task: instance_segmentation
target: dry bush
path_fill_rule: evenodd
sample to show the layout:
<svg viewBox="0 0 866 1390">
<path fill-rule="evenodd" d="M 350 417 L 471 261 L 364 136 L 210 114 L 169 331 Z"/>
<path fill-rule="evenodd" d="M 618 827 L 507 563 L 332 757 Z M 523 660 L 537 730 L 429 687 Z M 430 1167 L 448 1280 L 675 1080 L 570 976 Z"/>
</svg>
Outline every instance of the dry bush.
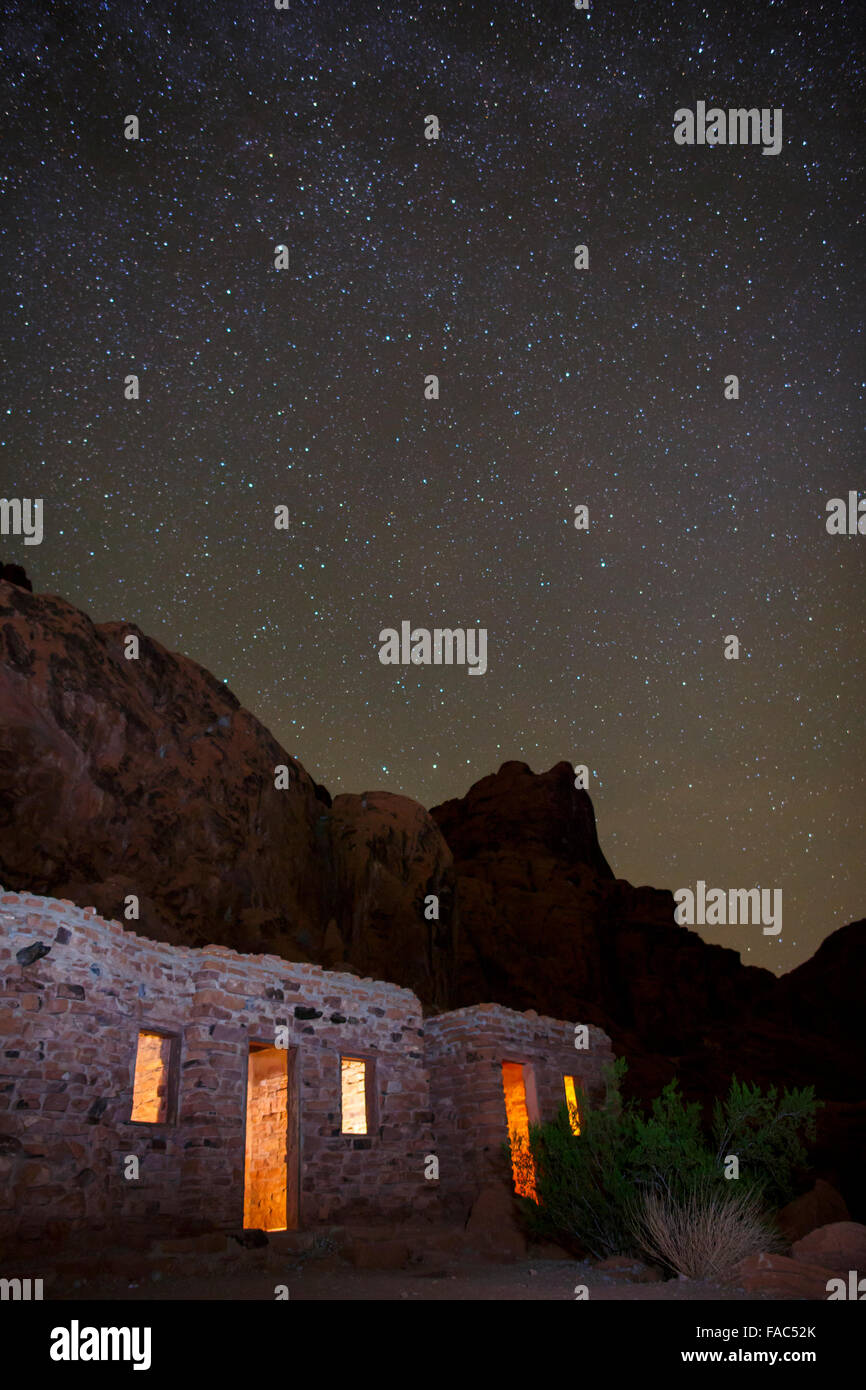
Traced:
<svg viewBox="0 0 866 1390">
<path fill-rule="evenodd" d="M 648 1193 L 634 1218 L 633 1231 L 638 1244 L 656 1262 L 676 1273 L 692 1279 L 722 1279 L 746 1256 L 780 1248 L 781 1241 L 770 1225 L 760 1195 L 753 1190 L 720 1187 L 717 1183 L 699 1183 L 688 1195 L 679 1198 L 654 1192 Z"/>
</svg>

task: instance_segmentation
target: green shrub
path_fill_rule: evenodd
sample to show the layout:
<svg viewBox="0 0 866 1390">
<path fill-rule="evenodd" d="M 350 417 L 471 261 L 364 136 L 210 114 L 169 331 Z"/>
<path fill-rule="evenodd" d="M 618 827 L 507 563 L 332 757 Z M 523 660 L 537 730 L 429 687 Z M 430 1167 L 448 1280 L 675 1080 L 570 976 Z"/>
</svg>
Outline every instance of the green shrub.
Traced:
<svg viewBox="0 0 866 1390">
<path fill-rule="evenodd" d="M 800 1135 L 811 1142 L 815 1139 L 817 1109 L 823 1104 L 815 1099 L 813 1087 L 785 1091 L 778 1100 L 775 1086 L 764 1097 L 759 1087 L 738 1083 L 734 1076 L 727 1099 L 715 1102 L 713 1116 L 713 1125 L 717 1164 L 723 1167 L 726 1155 L 735 1154 L 739 1161 L 740 1181 L 761 1191 L 769 1204 L 780 1206 L 791 1200 L 796 1191 L 794 1174 L 805 1164 L 808 1155 Z"/>
</svg>

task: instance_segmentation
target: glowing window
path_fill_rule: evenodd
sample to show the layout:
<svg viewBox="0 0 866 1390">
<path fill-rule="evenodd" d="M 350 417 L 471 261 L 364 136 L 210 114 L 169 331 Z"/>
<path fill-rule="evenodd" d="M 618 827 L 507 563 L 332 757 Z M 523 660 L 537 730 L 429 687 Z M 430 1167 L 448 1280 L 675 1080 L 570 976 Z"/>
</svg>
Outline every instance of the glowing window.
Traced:
<svg viewBox="0 0 866 1390">
<path fill-rule="evenodd" d="M 574 1135 L 580 1135 L 580 1119 L 576 1091 L 575 1080 L 573 1076 L 565 1075 L 564 1080 L 565 1092 L 571 1130 Z"/>
<path fill-rule="evenodd" d="M 342 1133 L 367 1135 L 366 1068 L 366 1062 L 360 1059 L 345 1057 L 341 1058 L 341 1091 Z"/>
<path fill-rule="evenodd" d="M 519 1194 L 537 1200 L 534 1163 L 529 1145 L 529 1114 L 527 1105 L 526 1088 L 523 1064 L 504 1062 L 502 1066 L 503 1086 L 511 1152 L 512 1168 L 515 1191 Z"/>
<path fill-rule="evenodd" d="M 169 1116 L 170 1067 L 172 1054 L 172 1037 L 156 1032 L 139 1031 L 135 1066 L 131 1120 L 146 1123 L 167 1123 Z"/>
</svg>

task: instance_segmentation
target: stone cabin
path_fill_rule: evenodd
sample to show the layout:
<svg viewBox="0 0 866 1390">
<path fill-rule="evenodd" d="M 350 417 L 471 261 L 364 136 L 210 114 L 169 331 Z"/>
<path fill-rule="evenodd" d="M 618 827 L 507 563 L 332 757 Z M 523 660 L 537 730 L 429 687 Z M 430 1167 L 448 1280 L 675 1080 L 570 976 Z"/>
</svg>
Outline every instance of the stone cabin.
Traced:
<svg viewBox="0 0 866 1390">
<path fill-rule="evenodd" d="M 510 1175 L 502 1147 L 510 1130 L 552 1115 L 576 1084 L 593 1102 L 612 1051 L 606 1034 L 590 1026 L 588 1049 L 576 1050 L 574 1024 L 484 1004 L 424 1019 L 419 999 L 406 988 L 270 956 L 243 956 L 221 946 L 194 949 L 153 942 L 66 901 L 9 892 L 0 897 L 0 1240 L 7 1250 L 37 1241 L 61 1248 L 86 1232 L 89 1243 L 183 1235 L 210 1230 L 313 1228 L 317 1225 L 406 1221 L 415 1216 L 463 1221 L 483 1185 Z"/>
</svg>

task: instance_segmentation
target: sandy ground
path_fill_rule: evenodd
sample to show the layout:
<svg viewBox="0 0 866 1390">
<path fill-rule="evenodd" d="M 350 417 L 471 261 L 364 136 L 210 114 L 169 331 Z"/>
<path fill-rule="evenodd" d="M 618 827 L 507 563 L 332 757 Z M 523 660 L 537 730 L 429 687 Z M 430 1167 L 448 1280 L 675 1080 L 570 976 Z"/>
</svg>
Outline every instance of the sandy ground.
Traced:
<svg viewBox="0 0 866 1390">
<path fill-rule="evenodd" d="M 241 1301 L 274 1300 L 276 1284 L 285 1284 L 292 1301 L 502 1301 L 574 1301 L 576 1285 L 587 1285 L 590 1300 L 615 1301 L 754 1301 L 754 1295 L 711 1283 L 679 1280 L 633 1285 L 603 1277 L 590 1266 L 570 1261 L 528 1259 L 512 1265 L 476 1263 L 444 1266 L 423 1271 L 355 1269 L 338 1260 L 328 1259 L 297 1263 L 183 1277 L 148 1278 L 137 1285 L 127 1279 L 107 1278 L 64 1292 L 64 1297 L 78 1299 L 155 1300 L 220 1300 Z"/>
</svg>

